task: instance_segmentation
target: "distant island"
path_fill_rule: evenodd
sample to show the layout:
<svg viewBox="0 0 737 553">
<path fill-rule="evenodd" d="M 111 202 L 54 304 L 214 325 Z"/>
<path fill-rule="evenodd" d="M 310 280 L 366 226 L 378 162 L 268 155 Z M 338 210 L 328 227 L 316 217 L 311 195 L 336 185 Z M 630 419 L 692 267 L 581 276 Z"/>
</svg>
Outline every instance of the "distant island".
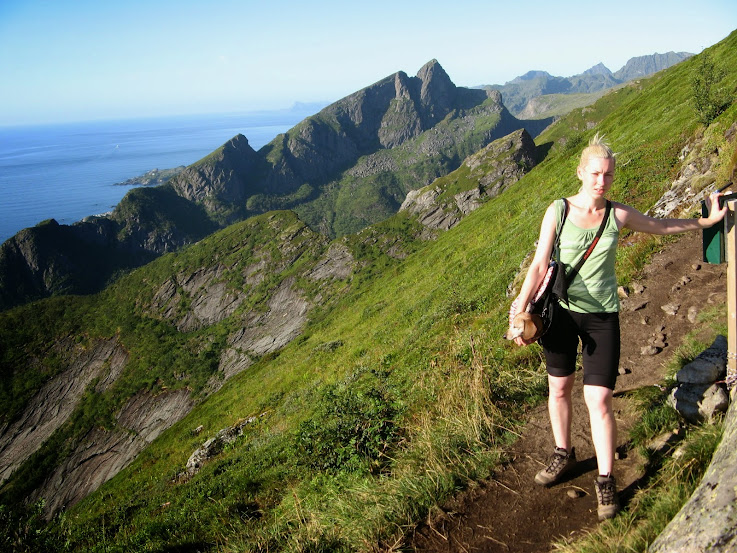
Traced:
<svg viewBox="0 0 737 553">
<path fill-rule="evenodd" d="M 177 175 L 185 169 L 185 166 L 179 166 L 175 168 L 160 170 L 157 168 L 149 171 L 142 175 L 131 178 L 123 182 L 115 183 L 115 186 L 151 186 L 163 184 L 173 177 Z"/>
</svg>

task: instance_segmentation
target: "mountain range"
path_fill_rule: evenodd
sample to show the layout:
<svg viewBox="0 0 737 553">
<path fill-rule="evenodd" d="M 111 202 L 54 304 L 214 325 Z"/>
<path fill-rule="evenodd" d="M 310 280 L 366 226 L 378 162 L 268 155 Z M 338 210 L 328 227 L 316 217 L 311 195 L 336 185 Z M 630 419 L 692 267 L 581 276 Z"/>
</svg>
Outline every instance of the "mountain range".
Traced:
<svg viewBox="0 0 737 553">
<path fill-rule="evenodd" d="M 53 219 L 23 230 L 0 246 L 0 310 L 54 294 L 87 293 L 101 289 L 122 272 L 146 263 L 164 253 L 177 250 L 235 222 L 275 209 L 294 209 L 310 227 L 330 237 L 356 232 L 397 212 L 407 193 L 457 168 L 465 157 L 500 137 L 524 127 L 536 136 L 550 121 L 522 122 L 509 114 L 498 92 L 456 87 L 436 59 L 423 66 L 414 78 L 401 71 L 334 103 L 280 135 L 256 152 L 241 134 L 160 186 L 132 189 L 109 215 L 91 217 L 73 225 L 59 225 Z"/>
<path fill-rule="evenodd" d="M 242 134 L 235 137 L 213 153 L 185 169 L 165 185 L 131 191 L 108 216 L 90 217 L 75 225 L 59 225 L 53 219 L 20 232 L 0 246 L 0 310 L 54 294 L 87 293 L 100 290 L 122 272 L 146 263 L 159 255 L 180 248 L 234 222 L 272 209 L 294 209 L 309 226 L 330 237 L 353 233 L 396 212 L 408 193 L 457 168 L 462 159 L 497 138 L 524 126 L 535 137 L 552 119 L 520 121 L 511 115 L 527 105 L 526 118 L 537 112 L 530 100 L 554 93 L 571 94 L 604 90 L 641 75 L 653 73 L 689 57 L 686 53 L 672 53 L 633 58 L 613 75 L 602 63 L 573 78 L 560 78 L 534 70 L 500 87 L 486 87 L 482 90 L 456 87 L 436 60 L 431 60 L 413 78 L 400 71 L 327 107 L 255 152 Z"/>
<path fill-rule="evenodd" d="M 523 116 L 531 100 L 551 94 L 586 94 L 600 92 L 635 79 L 645 77 L 672 66 L 694 55 L 686 52 L 669 52 L 664 54 L 655 54 L 631 58 L 623 67 L 613 73 L 604 64 L 600 63 L 577 75 L 570 77 L 556 77 L 544 71 L 530 71 L 502 85 L 485 85 L 483 89 L 499 91 L 503 97 L 504 104 L 514 116 Z"/>
</svg>

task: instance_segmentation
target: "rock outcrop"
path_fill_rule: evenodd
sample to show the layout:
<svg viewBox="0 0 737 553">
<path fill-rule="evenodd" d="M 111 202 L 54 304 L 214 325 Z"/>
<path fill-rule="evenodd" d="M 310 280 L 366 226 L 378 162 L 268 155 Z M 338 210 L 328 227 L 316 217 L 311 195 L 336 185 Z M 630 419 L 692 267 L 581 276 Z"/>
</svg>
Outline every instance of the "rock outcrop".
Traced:
<svg viewBox="0 0 737 553">
<path fill-rule="evenodd" d="M 95 382 L 95 390 L 100 394 L 114 383 L 127 362 L 127 353 L 116 339 L 98 342 L 85 349 L 72 345 L 68 339 L 56 344 L 54 349 L 67 365 L 67 369 L 50 380 L 38 391 L 27 405 L 19 417 L 0 428 L 0 484 L 9 478 L 13 471 L 34 453 L 69 417 L 78 405 L 86 389 Z"/>
<path fill-rule="evenodd" d="M 496 196 L 516 182 L 526 173 L 536 165 L 535 144 L 529 133 L 522 129 L 504 137 L 496 140 L 478 152 L 465 159 L 459 171 L 424 188 L 409 192 L 400 209 L 416 216 L 423 225 L 431 229 L 447 230 L 458 224 L 462 218 L 481 206 L 483 202 Z M 456 193 L 449 197 L 446 191 L 452 185 L 456 189 L 462 178 L 469 188 Z"/>
<path fill-rule="evenodd" d="M 184 262 L 175 254 L 146 280 L 137 298 L 130 298 L 140 312 L 140 321 L 159 321 L 180 333 L 195 336 L 197 332 L 231 319 L 228 334 L 210 355 L 211 369 L 198 386 L 198 400 L 217 391 L 232 377 L 251 366 L 261 356 L 278 351 L 301 334 L 311 309 L 332 295 L 329 288 L 337 281 L 341 289 L 352 277 L 357 264 L 343 240 L 332 243 L 310 230 L 292 212 L 278 212 L 246 221 L 211 238 L 218 248 L 205 241 L 184 254 Z M 196 401 L 188 374 L 174 374 L 175 390 L 161 384 L 134 392 L 104 424 L 93 425 L 72 439 L 69 452 L 64 452 L 54 469 L 27 494 L 27 500 L 44 499 L 47 517 L 74 504 L 126 467 L 151 441 L 190 412 Z M 120 335 L 109 339 L 78 343 L 71 337 L 56 338 L 50 352 L 62 369 L 39 389 L 22 411 L 0 427 L 0 484 L 13 479 L 13 473 L 27 461 L 90 400 L 121 386 L 132 355 Z M 200 351 L 211 347 L 210 338 L 192 338 L 191 348 Z M 299 281 L 310 282 L 310 295 L 301 288 Z M 43 371 L 43 359 L 30 359 Z"/>
<path fill-rule="evenodd" d="M 197 474 L 205 463 L 220 453 L 225 446 L 231 444 L 244 434 L 245 429 L 267 414 L 264 413 L 259 416 L 250 417 L 239 422 L 232 426 L 223 429 L 218 432 L 216 436 L 207 440 L 191 454 L 187 462 L 184 470 L 177 475 L 176 481 L 180 483 L 187 481 Z"/>
<path fill-rule="evenodd" d="M 226 224 L 244 215 L 245 203 L 249 195 L 255 193 L 258 179 L 265 170 L 265 162 L 250 146 L 246 137 L 239 134 L 209 156 L 207 160 L 190 166 L 173 178 L 171 184 L 177 195 L 192 202 L 202 204 L 208 213 L 217 213 L 224 211 L 219 217 Z"/>
<path fill-rule="evenodd" d="M 149 444 L 174 423 L 182 419 L 192 408 L 194 403 L 186 389 L 153 395 L 148 392 L 141 392 L 129 400 L 116 417 L 117 428 L 110 430 L 92 428 L 40 487 L 36 489 L 29 499 L 34 501 L 44 497 L 47 517 L 74 504 L 85 497 L 124 468 Z"/>
<path fill-rule="evenodd" d="M 734 453 L 737 448 L 737 405 L 734 401 L 729 408 L 724 423 L 724 434 L 707 470 L 698 487 L 687 502 L 656 539 L 648 549 L 648 553 L 700 553 L 706 551 L 717 553 L 727 553 L 737 550 L 737 465 L 734 461 Z"/>
</svg>

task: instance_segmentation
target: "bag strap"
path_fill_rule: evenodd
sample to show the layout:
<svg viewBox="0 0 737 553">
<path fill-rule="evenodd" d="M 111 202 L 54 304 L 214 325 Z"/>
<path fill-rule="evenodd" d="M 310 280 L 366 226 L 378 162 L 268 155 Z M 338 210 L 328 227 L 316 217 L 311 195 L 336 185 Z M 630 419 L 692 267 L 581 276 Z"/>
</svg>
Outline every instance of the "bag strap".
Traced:
<svg viewBox="0 0 737 553">
<path fill-rule="evenodd" d="M 558 248 L 560 242 L 560 238 L 562 231 L 564 225 L 567 217 L 569 207 L 568 202 L 566 198 L 561 198 L 564 204 L 564 210 L 562 215 L 561 220 L 557 228 L 555 241 L 553 251 L 551 255 L 554 256 L 555 252 Z"/>
<path fill-rule="evenodd" d="M 590 256 L 602 235 L 611 211 L 611 203 L 608 199 L 606 202 L 606 207 L 604 216 L 596 234 L 592 242 L 576 265 L 566 277 L 566 283 L 570 284 L 575 276 L 581 268 L 585 262 Z"/>
</svg>

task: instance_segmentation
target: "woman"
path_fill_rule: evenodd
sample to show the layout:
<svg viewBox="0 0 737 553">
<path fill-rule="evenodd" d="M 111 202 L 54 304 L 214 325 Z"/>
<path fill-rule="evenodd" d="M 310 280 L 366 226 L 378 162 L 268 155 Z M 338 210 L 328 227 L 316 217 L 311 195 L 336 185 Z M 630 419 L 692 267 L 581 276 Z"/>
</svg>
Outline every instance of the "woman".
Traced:
<svg viewBox="0 0 737 553">
<path fill-rule="evenodd" d="M 625 229 L 663 235 L 708 228 L 722 220 L 727 209 L 719 207 L 719 194 L 712 194 L 709 218 L 689 219 L 655 219 L 621 203 L 613 202 L 602 235 L 591 254 L 568 286 L 568 303 L 561 303 L 552 326 L 541 340 L 546 359 L 549 388 L 549 411 L 555 444 L 555 449 L 548 466 L 536 475 L 535 483 L 548 486 L 554 484 L 576 464 L 575 452 L 571 442 L 572 389 L 579 338 L 582 342 L 584 397 L 589 413 L 592 438 L 600 474 L 595 481 L 599 521 L 614 517 L 619 509 L 615 479 L 612 475 L 616 440 L 616 424 L 612 408 L 612 399 L 618 368 L 620 351 L 619 308 L 615 270 L 616 249 L 620 230 Z M 568 198 L 568 211 L 559 241 L 559 259 L 567 267 L 574 265 L 591 243 L 604 217 L 615 170 L 615 155 L 605 141 L 597 134 L 583 151 L 577 171 L 581 186 L 578 193 Z M 565 208 L 563 200 L 559 200 L 550 205 L 543 218 L 538 246 L 517 300 L 517 305 L 527 306 L 546 272 L 556 238 L 556 229 Z M 530 343 L 519 337 L 514 340 L 520 346 Z"/>
</svg>

